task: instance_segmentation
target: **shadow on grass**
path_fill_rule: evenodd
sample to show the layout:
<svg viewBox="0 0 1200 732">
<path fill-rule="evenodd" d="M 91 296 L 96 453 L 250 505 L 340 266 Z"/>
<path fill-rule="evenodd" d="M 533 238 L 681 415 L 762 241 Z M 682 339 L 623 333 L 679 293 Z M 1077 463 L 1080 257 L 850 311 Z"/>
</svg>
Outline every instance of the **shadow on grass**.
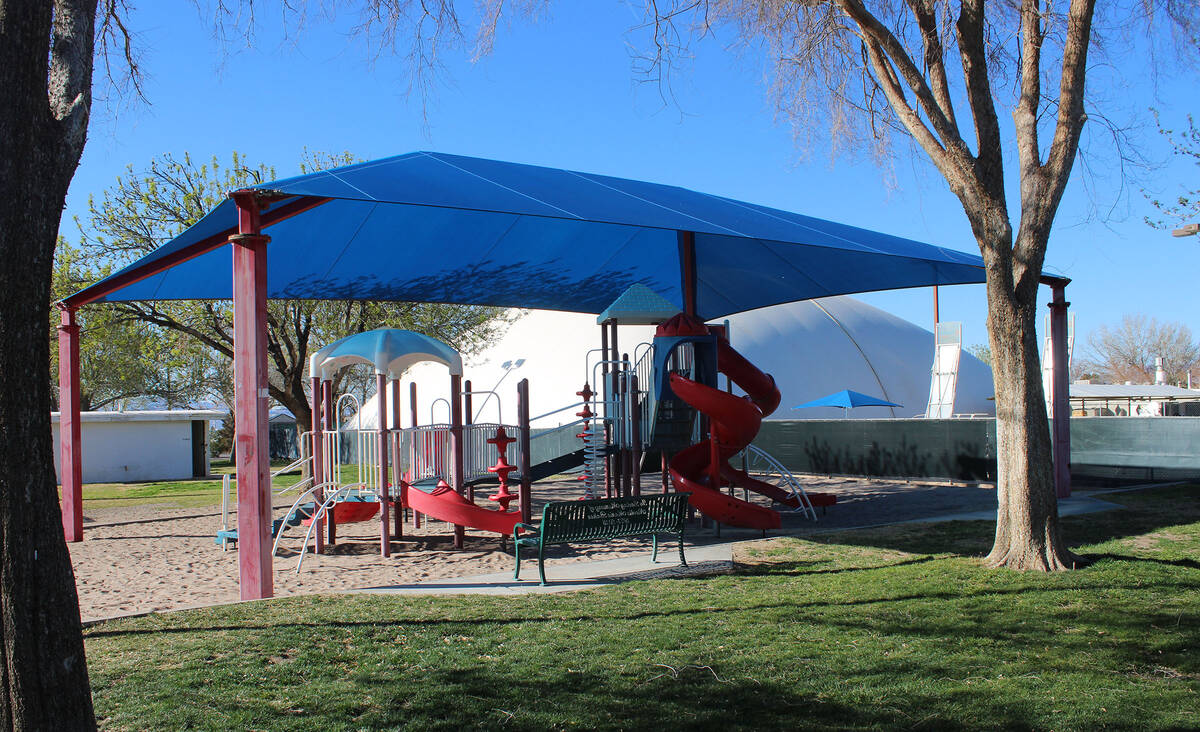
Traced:
<svg viewBox="0 0 1200 732">
<path fill-rule="evenodd" d="M 1141 490 L 1099 495 L 1098 499 L 1121 505 L 1121 509 L 1068 516 L 1061 519 L 1063 533 L 1070 547 L 1083 547 L 1140 536 L 1173 526 L 1200 521 L 1200 485 L 1188 484 L 1146 488 Z M 995 529 L 995 521 L 952 521 L 932 523 L 908 523 L 872 529 L 842 531 L 804 537 L 818 543 L 862 546 L 921 554 L 982 556 L 990 550 Z M 1134 560 L 1135 556 L 1113 555 L 1120 558 Z M 1091 560 L 1105 557 L 1093 554 Z"/>
<path fill-rule="evenodd" d="M 220 624 L 204 623 L 190 625 L 173 617 L 173 626 L 144 628 L 84 629 L 85 638 L 123 637 L 221 632 L 248 632 L 292 630 L 309 630 L 323 634 L 336 629 L 401 629 L 405 627 L 438 627 L 450 632 L 477 627 L 482 623 L 504 626 L 527 624 L 535 625 L 560 622 L 565 620 L 601 623 L 635 621 L 657 618 L 686 618 L 730 612 L 786 610 L 793 611 L 880 606 L 913 602 L 949 601 L 969 599 L 975 602 L 1017 596 L 1023 599 L 1040 595 L 1053 595 L 1069 590 L 1140 591 L 1161 590 L 1173 592 L 1196 591 L 1197 582 L 1161 582 L 1133 579 L 1126 583 L 1109 581 L 1105 578 L 1095 583 L 1080 583 L 1068 588 L 1060 586 L 1017 586 L 986 589 L 965 588 L 960 591 L 937 591 L 891 594 L 873 597 L 787 602 L 744 603 L 729 607 L 707 605 L 703 607 L 625 612 L 613 607 L 603 613 L 571 613 L 567 615 L 539 612 L 526 615 L 464 619 L 393 617 L 377 620 L 341 620 L 258 622 Z M 907 562 L 863 569 L 888 569 L 921 562 Z M 662 580 L 666 582 L 697 581 L 694 577 Z M 233 606 L 235 613 L 251 606 Z"/>
</svg>

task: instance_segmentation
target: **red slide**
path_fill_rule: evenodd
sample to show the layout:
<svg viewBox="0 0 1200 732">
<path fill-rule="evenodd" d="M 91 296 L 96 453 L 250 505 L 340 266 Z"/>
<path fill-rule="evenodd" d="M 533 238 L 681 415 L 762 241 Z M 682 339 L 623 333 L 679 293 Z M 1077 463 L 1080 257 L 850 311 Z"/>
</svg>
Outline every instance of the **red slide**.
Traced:
<svg viewBox="0 0 1200 732">
<path fill-rule="evenodd" d="M 521 511 L 504 512 L 478 506 L 459 494 L 447 485 L 441 483 L 429 493 L 416 486 L 402 485 L 404 504 L 414 510 L 433 518 L 453 524 L 494 532 L 504 535 L 511 535 L 515 524 L 521 520 Z"/>
<path fill-rule="evenodd" d="M 774 485 L 757 480 L 729 465 L 728 459 L 745 448 L 758 433 L 762 419 L 778 407 L 781 395 L 772 377 L 762 372 L 732 348 L 724 338 L 718 338 L 718 368 L 749 395 L 741 398 L 675 374 L 670 375 L 671 387 L 676 395 L 709 418 L 711 431 L 717 442 L 716 456 L 721 476 L 730 483 L 754 491 L 786 505 L 798 508 L 798 502 L 794 496 Z M 711 442 L 707 440 L 683 449 L 669 462 L 670 475 L 678 491 L 691 491 L 689 502 L 698 510 L 722 524 L 755 529 L 780 528 L 782 519 L 777 511 L 726 495 L 710 485 L 713 458 Z"/>
</svg>

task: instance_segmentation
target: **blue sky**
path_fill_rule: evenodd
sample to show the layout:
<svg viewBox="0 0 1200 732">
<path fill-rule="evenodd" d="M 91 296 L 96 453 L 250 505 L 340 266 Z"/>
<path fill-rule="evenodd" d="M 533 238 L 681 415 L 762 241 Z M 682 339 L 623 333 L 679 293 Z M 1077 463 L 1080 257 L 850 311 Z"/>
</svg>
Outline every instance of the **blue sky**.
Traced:
<svg viewBox="0 0 1200 732">
<path fill-rule="evenodd" d="M 254 163 L 273 163 L 281 177 L 295 173 L 303 150 L 352 153 L 366 159 L 425 149 L 575 169 L 678 185 L 848 223 L 967 251 L 978 251 L 960 207 L 937 173 L 921 160 L 901 156 L 891 170 L 848 158 L 830 159 L 828 140 L 819 137 L 803 150 L 767 99 L 765 70 L 760 56 L 725 51 L 726 36 L 698 47 L 689 67 L 674 78 L 674 101 L 665 105 L 654 85 L 639 83 L 631 68 L 631 46 L 645 39 L 628 31 L 640 17 L 623 3 L 562 3 L 534 24 L 518 23 L 502 32 L 492 55 L 471 65 L 464 52 L 446 57 L 447 74 L 428 104 L 426 123 L 419 97 L 405 95 L 408 77 L 402 60 L 383 57 L 371 64 L 363 44 L 338 27 L 313 21 L 305 31 L 285 33 L 278 19 L 262 15 L 254 49 L 220 44 L 205 17 L 188 2 L 161 2 L 138 7 L 132 19 L 142 53 L 148 103 L 97 104 L 88 145 L 71 189 L 62 234 L 77 239 L 71 217 L 85 213 L 87 196 L 111 186 L 129 164 L 140 170 L 157 154 L 189 152 L 200 161 L 238 151 Z M 1150 76 L 1138 58 L 1124 58 L 1117 83 L 1095 76 L 1119 121 L 1137 124 L 1132 136 L 1148 159 L 1169 164 L 1122 183 L 1103 135 L 1092 137 L 1097 162 L 1086 186 L 1080 165 L 1064 200 L 1049 249 L 1047 268 L 1072 277 L 1068 292 L 1082 344 L 1088 332 L 1135 312 L 1183 322 L 1199 333 L 1197 295 L 1188 275 L 1200 238 L 1175 239 L 1142 223 L 1153 212 L 1139 188 L 1173 197 L 1185 183 L 1200 189 L 1195 167 L 1173 162 L 1146 109 L 1158 107 L 1166 124 L 1179 126 L 1193 107 L 1195 77 Z M 941 288 L 941 319 L 963 321 L 965 345 L 986 342 L 983 286 Z M 930 329 L 932 322 L 932 292 L 924 289 L 864 296 L 867 301 Z"/>
</svg>

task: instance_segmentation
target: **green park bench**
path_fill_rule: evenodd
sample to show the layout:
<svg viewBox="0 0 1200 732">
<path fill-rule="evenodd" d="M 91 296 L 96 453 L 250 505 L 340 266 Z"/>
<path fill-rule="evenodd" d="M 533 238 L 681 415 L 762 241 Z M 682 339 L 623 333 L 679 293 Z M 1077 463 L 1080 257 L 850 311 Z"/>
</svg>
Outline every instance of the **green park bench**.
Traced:
<svg viewBox="0 0 1200 732">
<path fill-rule="evenodd" d="M 683 534 L 689 493 L 672 492 L 638 497 L 550 502 L 544 506 L 540 526 L 519 523 L 514 526 L 514 556 L 516 563 L 513 579 L 519 579 L 521 546 L 538 546 L 539 573 L 542 585 L 547 584 L 543 565 L 546 545 L 609 539 L 631 536 L 651 535 L 653 539 L 652 563 L 657 559 L 659 533 L 678 534 L 680 563 L 686 567 L 683 543 Z M 536 533 L 520 535 L 522 530 Z"/>
</svg>

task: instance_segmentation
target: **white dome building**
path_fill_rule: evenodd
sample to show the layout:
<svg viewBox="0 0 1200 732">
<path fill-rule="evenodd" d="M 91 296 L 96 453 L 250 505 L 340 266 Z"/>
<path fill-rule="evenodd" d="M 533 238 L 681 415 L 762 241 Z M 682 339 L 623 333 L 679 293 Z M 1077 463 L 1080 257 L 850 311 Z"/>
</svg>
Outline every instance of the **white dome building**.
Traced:
<svg viewBox="0 0 1200 732">
<path fill-rule="evenodd" d="M 731 344 L 755 365 L 774 376 L 782 394 L 781 406 L 769 419 L 870 419 L 911 417 L 924 414 L 929 394 L 934 341 L 932 332 L 850 297 L 841 296 L 785 304 L 730 316 Z M 501 339 L 480 354 L 464 356 L 464 378 L 471 380 L 473 392 L 497 391 L 500 399 L 477 393 L 473 399 L 474 421 L 516 422 L 516 384 L 522 378 L 530 379 L 530 415 L 535 418 L 576 402 L 585 379 L 594 386 L 592 367 L 599 356 L 600 330 L 594 315 L 532 310 L 513 323 Z M 423 424 L 448 421 L 449 376 L 445 367 L 425 362 L 410 369 L 401 380 L 402 426 L 411 426 L 408 383 L 418 384 L 418 420 Z M 991 371 L 986 365 L 964 351 L 960 362 L 955 413 L 993 414 Z M 792 410 L 794 406 L 844 389 L 854 390 L 900 404 L 902 408 L 862 407 L 844 411 L 839 408 L 811 408 Z M 632 357 L 636 346 L 653 338 L 652 326 L 621 326 L 618 346 Z M 549 426 L 574 420 L 574 408 L 535 421 L 533 426 Z M 372 397 L 362 409 L 363 428 L 375 427 L 376 400 Z"/>
</svg>

